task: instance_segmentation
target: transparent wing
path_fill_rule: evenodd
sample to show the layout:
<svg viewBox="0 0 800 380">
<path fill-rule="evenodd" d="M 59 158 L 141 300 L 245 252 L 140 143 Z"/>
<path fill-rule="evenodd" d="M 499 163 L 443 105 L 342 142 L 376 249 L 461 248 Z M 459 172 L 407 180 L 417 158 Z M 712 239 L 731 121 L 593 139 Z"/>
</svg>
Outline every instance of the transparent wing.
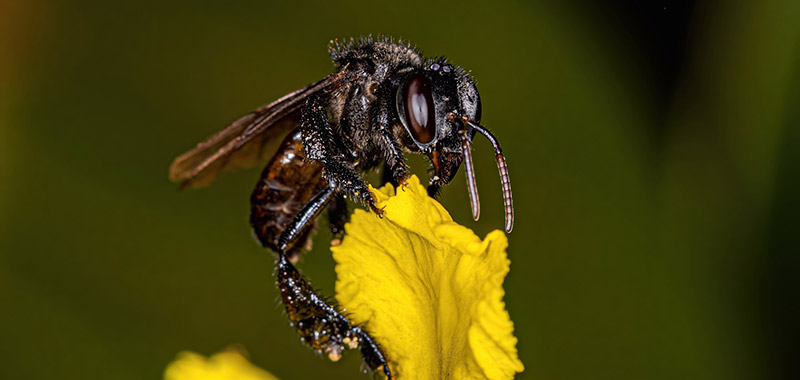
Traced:
<svg viewBox="0 0 800 380">
<path fill-rule="evenodd" d="M 213 182 L 221 172 L 250 168 L 269 158 L 270 151 L 266 148 L 275 137 L 298 125 L 300 109 L 309 95 L 316 93 L 327 93 L 337 86 L 347 67 L 316 83 L 288 94 L 273 102 L 241 117 L 224 129 L 199 144 L 193 149 L 177 157 L 170 166 L 169 177 L 172 182 L 181 182 L 181 187 L 189 186 L 196 187 L 206 186 Z"/>
</svg>

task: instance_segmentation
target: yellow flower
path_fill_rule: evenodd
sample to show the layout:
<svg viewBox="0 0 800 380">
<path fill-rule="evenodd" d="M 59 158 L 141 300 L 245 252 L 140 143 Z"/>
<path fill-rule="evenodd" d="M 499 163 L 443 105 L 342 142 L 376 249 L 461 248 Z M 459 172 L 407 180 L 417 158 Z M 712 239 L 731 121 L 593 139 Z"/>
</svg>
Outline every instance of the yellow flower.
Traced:
<svg viewBox="0 0 800 380">
<path fill-rule="evenodd" d="M 442 205 L 428 196 L 418 177 L 411 177 L 405 186 L 397 191 L 390 185 L 372 193 L 385 213 L 381 220 L 363 210 L 357 210 L 346 228 L 347 234 L 341 245 L 331 248 L 337 264 L 336 299 L 355 323 L 364 325 L 388 357 L 390 367 L 397 379 L 510 379 L 524 368 L 517 355 L 513 326 L 504 304 L 502 283 L 509 270 L 509 262 L 505 250 L 508 244 L 505 234 L 498 230 L 490 232 L 483 241 L 469 229 L 454 222 Z"/>
<path fill-rule="evenodd" d="M 175 361 L 169 364 L 164 374 L 164 380 L 278 380 L 272 374 L 251 364 L 244 356 L 241 351 L 234 349 L 228 349 L 207 358 L 195 353 L 186 351 L 179 353 Z"/>
</svg>

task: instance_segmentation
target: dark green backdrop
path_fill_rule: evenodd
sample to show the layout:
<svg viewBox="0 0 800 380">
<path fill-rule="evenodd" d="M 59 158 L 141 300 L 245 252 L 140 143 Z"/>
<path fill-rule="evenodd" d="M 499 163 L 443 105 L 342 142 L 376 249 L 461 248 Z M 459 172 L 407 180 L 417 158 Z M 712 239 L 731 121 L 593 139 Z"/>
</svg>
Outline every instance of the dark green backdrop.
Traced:
<svg viewBox="0 0 800 380">
<path fill-rule="evenodd" d="M 171 159 L 245 112 L 326 75 L 333 67 L 325 51 L 328 39 L 381 33 L 409 40 L 431 55 L 444 55 L 472 71 L 482 95 L 484 123 L 498 134 L 509 162 L 518 220 L 510 239 L 511 272 L 506 281 L 506 298 L 526 370 L 518 379 L 760 379 L 779 374 L 793 319 L 783 314 L 793 273 L 797 193 L 800 81 L 797 52 L 800 11 L 797 1 L 711 2 L 697 7 L 691 16 L 686 55 L 670 95 L 656 96 L 647 57 L 629 47 L 632 36 L 610 17 L 573 1 L 393 2 L 389 4 L 320 1 L 288 2 L 91 2 L 34 0 L 0 5 L 0 325 L 0 379 L 159 379 L 164 367 L 181 349 L 210 354 L 232 343 L 244 344 L 256 364 L 284 379 L 359 378 L 359 356 L 352 352 L 341 363 L 329 363 L 301 345 L 282 312 L 272 278 L 272 256 L 252 240 L 248 225 L 248 198 L 259 169 L 227 175 L 208 189 L 179 192 L 166 179 Z M 456 219 L 482 235 L 502 225 L 500 189 L 489 145 L 478 141 L 475 160 L 484 211 L 480 223 L 471 221 L 463 175 L 444 191 L 443 200 Z M 334 272 L 324 232 L 301 266 L 317 287 L 333 294 Z"/>
</svg>

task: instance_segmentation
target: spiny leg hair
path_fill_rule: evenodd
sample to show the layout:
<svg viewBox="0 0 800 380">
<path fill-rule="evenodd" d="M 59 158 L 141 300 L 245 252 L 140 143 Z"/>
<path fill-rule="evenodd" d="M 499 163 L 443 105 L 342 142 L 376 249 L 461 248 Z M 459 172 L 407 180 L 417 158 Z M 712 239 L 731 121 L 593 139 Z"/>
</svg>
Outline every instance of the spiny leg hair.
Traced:
<svg viewBox="0 0 800 380">
<path fill-rule="evenodd" d="M 324 169 L 323 174 L 330 187 L 340 193 L 352 196 L 354 200 L 362 202 L 378 215 L 382 215 L 382 211 L 376 207 L 376 201 L 369 191 L 369 187 L 357 173 L 350 167 L 346 160 L 346 155 L 341 150 L 342 144 L 338 144 L 328 118 L 326 109 L 318 96 L 310 96 L 307 100 L 302 111 L 300 128 L 303 136 L 303 141 L 306 157 L 320 161 L 324 163 Z"/>
</svg>

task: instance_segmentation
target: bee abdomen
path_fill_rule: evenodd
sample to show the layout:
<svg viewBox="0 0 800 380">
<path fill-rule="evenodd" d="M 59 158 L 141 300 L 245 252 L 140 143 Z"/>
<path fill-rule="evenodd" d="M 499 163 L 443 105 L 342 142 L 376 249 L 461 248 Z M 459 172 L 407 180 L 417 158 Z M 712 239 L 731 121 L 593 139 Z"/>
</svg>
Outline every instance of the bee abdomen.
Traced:
<svg viewBox="0 0 800 380">
<path fill-rule="evenodd" d="M 299 130 L 295 130 L 287 136 L 276 153 L 265 168 L 251 196 L 251 208 L 250 223 L 255 235 L 262 245 L 276 252 L 280 252 L 279 243 L 280 236 L 292 222 L 302 208 L 311 198 L 326 186 L 322 178 L 323 164 L 318 161 L 306 159 L 301 137 Z M 298 254 L 308 239 L 311 228 L 307 228 L 300 236 L 294 245 L 286 248 L 285 253 L 291 258 Z"/>
</svg>

